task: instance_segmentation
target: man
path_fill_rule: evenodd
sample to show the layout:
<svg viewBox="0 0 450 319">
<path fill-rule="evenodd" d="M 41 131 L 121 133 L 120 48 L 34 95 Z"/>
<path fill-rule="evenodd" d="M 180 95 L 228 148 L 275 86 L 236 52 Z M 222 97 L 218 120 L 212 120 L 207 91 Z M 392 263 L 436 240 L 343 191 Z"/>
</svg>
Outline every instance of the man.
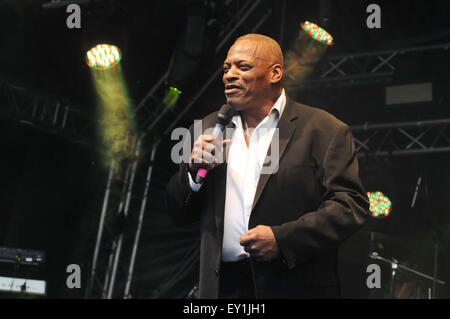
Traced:
<svg viewBox="0 0 450 319">
<path fill-rule="evenodd" d="M 182 163 L 179 170 L 171 179 L 167 187 L 169 210 L 174 221 L 180 224 L 200 220 L 201 230 L 200 276 L 199 293 L 201 298 L 339 298 L 339 283 L 337 275 L 337 248 L 340 243 L 360 228 L 366 221 L 369 203 L 358 176 L 358 165 L 352 136 L 348 126 L 324 111 L 292 101 L 286 95 L 282 86 L 283 72 L 283 59 L 281 49 L 274 39 L 258 34 L 248 34 L 237 39 L 230 49 L 224 64 L 223 82 L 227 101 L 237 112 L 228 126 L 235 129 L 231 139 L 214 143 L 214 136 L 203 134 L 193 144 L 189 163 Z M 278 142 L 278 169 L 268 174 L 263 171 L 273 141 Z M 202 119 L 202 130 L 214 127 L 217 111 Z M 198 186 L 194 181 L 199 167 L 208 168 L 208 173 L 203 184 Z M 226 147 L 227 163 L 220 164 L 214 156 L 222 144 Z"/>
</svg>

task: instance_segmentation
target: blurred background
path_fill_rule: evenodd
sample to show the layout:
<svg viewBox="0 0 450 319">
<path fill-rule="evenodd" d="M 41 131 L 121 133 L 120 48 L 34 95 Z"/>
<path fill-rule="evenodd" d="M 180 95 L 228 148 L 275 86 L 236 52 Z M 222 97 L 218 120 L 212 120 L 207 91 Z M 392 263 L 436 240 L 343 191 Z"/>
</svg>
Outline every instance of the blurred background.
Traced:
<svg viewBox="0 0 450 319">
<path fill-rule="evenodd" d="M 371 196 L 373 215 L 363 229 L 346 241 L 340 249 L 340 272 L 343 298 L 450 298 L 450 264 L 450 195 L 450 87 L 450 22 L 448 1 L 280 0 L 129 1 L 97 0 L 72 1 L 0 0 L 0 130 L 2 135 L 0 210 L 0 295 L 5 298 L 195 298 L 198 278 L 199 224 L 176 228 L 167 216 L 164 200 L 165 184 L 178 167 L 170 160 L 172 130 L 177 127 L 188 127 L 192 121 L 218 109 L 225 101 L 221 79 L 222 65 L 229 47 L 238 36 L 253 32 L 271 36 L 279 42 L 285 54 L 286 89 L 297 101 L 326 110 L 351 126 L 355 140 L 362 182 Z M 381 289 L 369 289 L 366 284 L 368 264 L 381 265 Z M 80 265 L 80 288 L 69 289 L 66 282 L 69 264 Z M 399 264 L 393 280 L 390 260 Z M 368 257 L 373 251 L 383 258 L 376 260 Z M 423 276 L 438 277 L 445 285 Z M 24 279 L 35 280 L 23 285 Z"/>
</svg>

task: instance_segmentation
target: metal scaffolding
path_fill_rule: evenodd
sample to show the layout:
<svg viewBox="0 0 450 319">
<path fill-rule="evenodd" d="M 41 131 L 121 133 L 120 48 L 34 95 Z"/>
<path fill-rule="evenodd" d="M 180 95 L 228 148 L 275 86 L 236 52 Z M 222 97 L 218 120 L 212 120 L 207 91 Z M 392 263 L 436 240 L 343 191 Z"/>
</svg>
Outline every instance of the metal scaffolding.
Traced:
<svg viewBox="0 0 450 319">
<path fill-rule="evenodd" d="M 420 52 L 446 50 L 450 49 L 450 43 L 442 43 L 444 44 L 413 47 L 389 50 L 367 52 L 352 54 L 345 54 L 330 56 L 325 56 L 317 66 L 317 71 L 306 81 L 302 83 L 287 87 L 287 91 L 298 89 L 303 89 L 336 86 L 350 86 L 382 82 L 391 79 L 396 69 L 396 64 L 399 60 L 398 57 L 405 56 Z"/>
<path fill-rule="evenodd" d="M 355 126 L 351 127 L 354 137 L 357 155 L 359 157 L 371 156 L 376 158 L 402 155 L 425 154 L 430 154 L 441 153 L 450 151 L 450 118 L 445 119 L 410 122 L 400 122 L 380 124 L 370 124 Z"/>
<path fill-rule="evenodd" d="M 2 107 L 0 112 L 1 116 L 11 118 L 22 124 L 47 132 L 61 135 L 70 141 L 87 146 L 92 146 L 92 142 L 94 138 L 97 117 L 94 113 L 83 110 L 72 102 L 43 93 L 33 91 L 23 86 L 17 84 L 7 79 L 0 77 L 0 104 Z"/>
<path fill-rule="evenodd" d="M 110 299 L 117 296 L 116 285 L 118 280 L 123 282 L 127 272 L 124 266 L 124 259 L 128 259 L 131 251 L 130 242 L 135 234 L 132 230 L 136 221 L 136 211 L 145 210 L 145 202 L 141 202 L 142 207 L 138 210 L 138 203 L 136 197 L 136 178 L 138 174 L 138 170 L 143 168 L 139 164 L 142 148 L 142 139 L 135 139 L 133 147 L 135 153 L 135 157 L 127 162 L 122 171 L 117 168 L 118 163 L 112 162 L 109 172 L 102 207 L 94 250 L 88 283 L 85 293 L 85 298 L 97 298 Z M 145 194 L 148 192 L 148 184 L 146 184 Z"/>
</svg>

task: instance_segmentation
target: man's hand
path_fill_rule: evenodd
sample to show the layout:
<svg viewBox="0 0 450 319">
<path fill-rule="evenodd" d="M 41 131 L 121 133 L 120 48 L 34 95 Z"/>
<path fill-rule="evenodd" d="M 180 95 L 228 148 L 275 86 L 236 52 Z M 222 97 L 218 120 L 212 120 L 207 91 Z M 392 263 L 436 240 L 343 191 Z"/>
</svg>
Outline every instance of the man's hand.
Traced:
<svg viewBox="0 0 450 319">
<path fill-rule="evenodd" d="M 194 143 L 189 163 L 189 170 L 195 174 L 201 168 L 209 170 L 213 168 L 219 164 L 223 161 L 223 145 L 232 141 L 228 139 L 221 141 L 216 139 L 215 135 L 200 135 L 198 139 Z M 216 145 L 219 143 L 221 145 Z"/>
<path fill-rule="evenodd" d="M 240 237 L 240 244 L 244 246 L 244 250 L 250 254 L 254 258 L 258 261 L 268 261 L 277 258 L 280 254 L 279 248 L 276 239 L 272 230 L 269 226 L 260 225 L 250 230 Z"/>
</svg>

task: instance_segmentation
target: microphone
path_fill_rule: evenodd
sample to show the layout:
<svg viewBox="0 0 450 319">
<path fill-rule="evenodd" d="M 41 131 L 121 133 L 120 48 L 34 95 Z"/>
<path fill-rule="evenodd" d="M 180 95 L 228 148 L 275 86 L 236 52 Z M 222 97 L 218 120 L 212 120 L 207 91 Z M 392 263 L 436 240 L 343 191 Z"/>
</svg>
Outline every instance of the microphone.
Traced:
<svg viewBox="0 0 450 319">
<path fill-rule="evenodd" d="M 213 135 L 217 138 L 220 134 L 221 136 L 223 132 L 233 116 L 234 112 L 234 108 L 228 104 L 224 104 L 219 110 L 216 121 L 216 124 L 213 131 L 212 135 Z M 207 173 L 207 170 L 203 168 L 200 168 L 197 173 L 195 180 L 196 184 L 202 184 L 205 177 Z"/>
</svg>

